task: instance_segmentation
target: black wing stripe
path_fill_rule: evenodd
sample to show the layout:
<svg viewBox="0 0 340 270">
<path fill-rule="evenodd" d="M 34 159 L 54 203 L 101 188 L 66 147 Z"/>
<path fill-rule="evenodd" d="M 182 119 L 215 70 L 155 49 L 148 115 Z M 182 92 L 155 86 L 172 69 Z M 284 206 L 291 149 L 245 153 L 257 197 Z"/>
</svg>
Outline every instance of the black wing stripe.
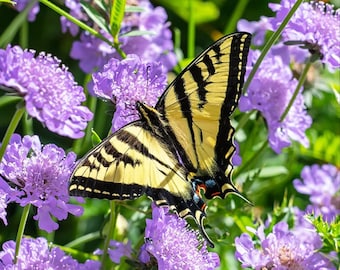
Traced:
<svg viewBox="0 0 340 270">
<path fill-rule="evenodd" d="M 193 65 L 189 70 L 193 78 L 196 83 L 198 91 L 198 96 L 200 101 L 199 106 L 200 109 L 202 109 L 207 102 L 206 95 L 208 91 L 206 90 L 206 86 L 208 83 L 204 78 L 202 75 L 202 71 L 201 68 L 196 65 Z"/>
<path fill-rule="evenodd" d="M 165 163 L 149 152 L 149 149 L 142 143 L 140 141 L 135 135 L 128 132 L 124 130 L 120 130 L 119 134 L 118 132 L 116 138 L 120 140 L 120 141 L 128 144 L 130 148 L 135 150 L 139 152 L 143 155 L 167 168 L 172 169 L 169 165 Z"/>
<path fill-rule="evenodd" d="M 191 106 L 188 95 L 187 96 L 186 91 L 184 86 L 184 82 L 183 78 L 177 79 L 174 85 L 174 90 L 176 94 L 177 100 L 179 101 L 181 109 L 183 116 L 187 119 L 187 123 L 189 128 L 192 142 L 195 146 L 195 136 L 193 128 L 193 120 L 191 112 Z M 176 138 L 178 146 L 179 144 Z"/>
<path fill-rule="evenodd" d="M 244 81 L 244 77 L 246 70 L 246 64 L 247 58 L 250 42 L 251 37 L 248 35 L 240 34 L 233 37 L 231 48 L 229 66 L 229 75 L 225 99 L 221 109 L 219 124 L 219 131 L 217 135 L 216 146 L 215 150 L 216 154 L 216 162 L 220 165 L 221 169 L 225 170 L 228 164 L 225 159 L 225 155 L 229 149 L 234 147 L 231 140 L 228 139 L 234 134 L 234 130 L 230 123 L 229 117 L 234 110 L 238 103 L 241 94 L 242 88 Z"/>
</svg>

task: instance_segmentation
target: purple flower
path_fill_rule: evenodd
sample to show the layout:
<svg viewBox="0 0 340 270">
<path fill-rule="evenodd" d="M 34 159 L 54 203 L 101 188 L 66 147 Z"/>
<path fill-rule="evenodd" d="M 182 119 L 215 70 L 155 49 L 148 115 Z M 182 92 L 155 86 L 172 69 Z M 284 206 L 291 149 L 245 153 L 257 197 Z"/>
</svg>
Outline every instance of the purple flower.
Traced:
<svg viewBox="0 0 340 270">
<path fill-rule="evenodd" d="M 112 261 L 117 264 L 119 264 L 122 257 L 132 258 L 132 250 L 131 243 L 129 242 L 125 244 L 126 243 L 119 242 L 111 239 L 110 244 L 108 251 L 109 256 L 111 260 Z M 102 255 L 103 253 L 103 251 L 99 249 L 98 249 L 93 253 L 96 255 Z"/>
<path fill-rule="evenodd" d="M 150 255 L 156 258 L 158 265 L 158 269 L 192 269 L 192 265 L 198 265 L 205 270 L 214 269 L 220 265 L 219 256 L 215 253 L 209 253 L 206 247 L 206 243 L 199 241 L 197 232 L 189 229 L 185 220 L 182 219 L 175 215 L 168 212 L 168 208 L 159 207 L 153 206 L 153 219 L 147 219 L 146 222 L 145 236 L 146 242 L 141 249 L 140 260 L 144 263 L 150 263 Z"/>
<path fill-rule="evenodd" d="M 320 253 L 315 251 L 321 247 L 321 243 L 319 235 L 315 232 L 309 234 L 309 238 L 301 237 L 300 239 L 301 233 L 300 229 L 296 230 L 289 230 L 287 222 L 279 222 L 273 227 L 273 231 L 266 235 L 264 233 L 264 226 L 260 226 L 255 233 L 257 239 L 253 242 L 249 234 L 245 233 L 235 239 L 236 252 L 235 255 L 237 259 L 241 262 L 244 268 L 250 267 L 254 269 L 273 269 L 271 270 L 307 269 L 311 270 L 315 269 L 335 269 L 334 265 L 325 257 Z M 304 228 L 304 230 L 310 230 L 310 228 Z"/>
<path fill-rule="evenodd" d="M 279 121 L 282 115 L 292 97 L 298 82 L 293 76 L 288 64 L 284 62 L 286 60 L 285 51 L 275 47 L 267 56 L 262 63 L 250 85 L 247 94 L 241 98 L 239 107 L 241 111 L 248 111 L 254 109 L 260 111 L 262 115 L 265 119 L 269 130 L 269 143 L 271 147 L 276 153 L 280 153 L 283 148 L 289 146 L 292 140 L 297 141 L 307 147 L 309 143 L 308 139 L 305 134 L 305 130 L 310 127 L 312 120 L 305 110 L 303 97 L 300 91 L 289 112 L 283 121 Z M 249 55 L 249 62 L 254 64 L 260 52 L 256 51 Z"/>
<path fill-rule="evenodd" d="M 162 68 L 162 65 L 156 62 L 148 63 L 142 62 L 137 55 L 128 55 L 128 57 L 121 61 L 113 58 L 104 66 L 103 70 L 93 74 L 93 91 L 95 95 L 112 101 L 116 107 L 116 111 L 112 123 L 112 132 L 127 124 L 139 118 L 135 105 L 137 100 L 143 102 L 151 106 L 155 105 L 159 97 L 164 90 L 166 85 L 166 75 Z"/>
<path fill-rule="evenodd" d="M 24 98 L 27 112 L 31 116 L 37 119 L 53 132 L 73 138 L 79 138 L 85 135 L 83 130 L 92 118 L 92 114 L 87 107 L 81 106 L 81 102 L 85 101 L 85 96 L 82 88 L 76 84 L 72 75 L 64 65 L 60 66 L 61 61 L 56 58 L 41 52 L 36 58 L 34 57 L 35 51 L 31 50 L 23 50 L 17 46 L 13 47 L 9 46 L 5 49 L 0 49 L 0 85 L 4 86 L 11 89 Z"/>
<path fill-rule="evenodd" d="M 18 258 L 16 264 L 13 263 L 16 243 L 13 240 L 5 242 L 2 246 L 2 251 L 0 251 L 0 269 L 17 269 L 26 270 L 30 269 L 43 270 L 47 269 L 90 270 L 100 269 L 100 262 L 96 261 L 88 260 L 83 264 L 78 262 L 74 259 L 66 254 L 59 247 L 51 247 L 45 238 L 39 238 L 35 239 L 31 238 L 23 238 L 21 244 Z"/>
<path fill-rule="evenodd" d="M 315 2 L 305 2 L 301 4 L 284 30 L 282 35 L 284 42 L 289 41 L 299 41 L 309 49 L 310 53 L 317 55 L 321 62 L 328 65 L 332 69 L 340 68 L 340 30 L 339 26 L 340 20 L 340 14 L 339 10 L 334 10 L 334 6 L 325 3 L 321 1 Z M 276 17 L 272 21 L 273 28 L 277 28 L 282 21 L 282 19 L 289 11 L 295 2 L 295 0 L 282 0 L 280 4 L 270 4 L 271 9 L 277 12 Z"/>
<path fill-rule="evenodd" d="M 153 7 L 148 0 L 140 0 L 137 5 L 143 9 L 143 12 L 126 13 L 125 17 L 122 23 L 119 38 L 121 45 L 121 49 L 127 54 L 136 54 L 144 60 L 150 62 L 158 61 L 162 63 L 167 70 L 171 70 L 177 62 L 173 49 L 172 35 L 167 22 L 167 15 L 165 11 L 162 7 Z M 70 53 L 71 57 L 80 61 L 80 66 L 83 71 L 88 73 L 97 68 L 101 68 L 110 58 L 120 58 L 120 56 L 113 47 L 101 40 L 83 31 L 80 36 L 80 40 L 74 42 Z M 81 14 L 79 1 L 70 1 L 70 5 L 71 12 L 76 13 L 77 18 L 87 21 L 87 16 Z M 100 30 L 101 34 L 109 40 L 113 40 L 109 33 Z M 128 35 L 132 31 L 140 31 L 146 33 L 142 35 Z M 71 25 L 63 23 L 63 29 L 66 30 Z M 76 29 L 71 28 L 72 32 L 76 34 Z M 91 22 L 85 22 L 91 24 Z"/>
<path fill-rule="evenodd" d="M 68 204 L 69 199 L 68 190 L 68 181 L 75 163 L 76 155 L 72 152 L 66 155 L 63 149 L 53 144 L 49 144 L 42 146 L 38 136 L 25 136 L 21 139 L 20 135 L 14 134 L 11 139 L 0 165 L 0 181 L 6 180 L 13 187 L 6 193 L 10 201 L 14 201 L 23 206 L 31 204 L 37 207 L 37 213 L 34 217 L 38 222 L 40 228 L 49 232 L 58 229 L 58 224 L 52 218 L 52 216 L 59 220 L 66 219 L 68 214 L 78 215 L 82 215 L 82 208 L 79 206 Z"/>
<path fill-rule="evenodd" d="M 118 264 L 120 261 L 121 257 L 125 256 L 131 258 L 132 253 L 132 249 L 131 244 L 129 241 L 127 244 L 120 242 L 118 242 L 113 240 L 111 241 L 110 242 L 110 246 L 108 252 L 109 255 L 111 260 L 116 263 Z"/>
<path fill-rule="evenodd" d="M 327 4 L 322 1 L 312 1 L 310 2 L 303 2 L 296 11 L 284 29 L 282 35 L 281 42 L 292 42 L 300 47 L 290 45 L 290 51 L 295 61 L 304 62 L 311 54 L 325 64 L 332 70 L 340 67 L 340 30 L 339 26 L 340 20 L 340 14 L 339 10 L 335 10 L 333 5 Z M 293 6 L 297 0 L 281 0 L 281 3 L 270 3 L 269 7 L 276 13 L 274 18 L 262 17 L 259 22 L 249 22 L 245 20 L 241 20 L 238 25 L 238 29 L 244 31 L 248 31 L 254 34 L 253 43 L 260 46 L 263 42 L 265 34 L 267 30 L 274 31 L 277 29 Z"/>
<path fill-rule="evenodd" d="M 317 215 L 323 214 L 324 220 L 330 222 L 338 215 L 340 215 L 340 173 L 338 169 L 334 166 L 330 164 L 319 166 L 320 165 L 305 166 L 302 171 L 301 176 L 302 180 L 296 178 L 293 182 L 295 188 L 299 193 L 310 195 L 309 199 L 312 204 L 307 207 L 306 212 L 313 213 Z"/>
<path fill-rule="evenodd" d="M 35 21 L 36 17 L 36 16 L 39 12 L 40 11 L 39 2 L 36 2 L 31 9 L 28 14 L 28 21 L 32 22 Z M 28 5 L 32 3 L 32 1 L 30 0 L 15 0 L 15 6 L 16 10 L 20 12 L 24 10 Z"/>
</svg>

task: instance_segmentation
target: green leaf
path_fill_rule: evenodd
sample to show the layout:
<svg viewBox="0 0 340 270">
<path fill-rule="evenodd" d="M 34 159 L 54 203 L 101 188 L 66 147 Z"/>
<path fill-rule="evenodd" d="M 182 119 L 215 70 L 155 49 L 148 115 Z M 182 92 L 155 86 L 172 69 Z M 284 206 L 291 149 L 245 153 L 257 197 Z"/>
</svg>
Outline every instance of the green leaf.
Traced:
<svg viewBox="0 0 340 270">
<path fill-rule="evenodd" d="M 340 216 L 338 216 L 330 223 L 324 221 L 321 215 L 317 217 L 313 215 L 307 215 L 308 220 L 312 222 L 321 238 L 323 242 L 323 245 L 320 251 L 323 252 L 328 253 L 332 251 L 335 251 L 338 255 L 338 265 L 340 261 Z"/>
<path fill-rule="evenodd" d="M 144 12 L 145 10 L 145 8 L 137 6 L 132 6 L 126 5 L 125 8 L 125 12 L 138 13 Z"/>
<path fill-rule="evenodd" d="M 107 32 L 110 32 L 107 24 L 105 20 L 105 16 L 97 9 L 88 2 L 81 2 L 82 8 L 83 8 L 85 12 L 98 27 L 103 30 Z"/>
<path fill-rule="evenodd" d="M 340 166 L 340 156 L 337 149 L 340 149 L 340 137 L 328 130 L 320 135 L 312 134 L 313 138 L 310 140 L 311 144 L 309 148 L 305 148 L 301 145 L 301 153 L 306 156 L 323 162 L 324 163 L 328 163 L 333 164 L 336 166 Z"/>
<path fill-rule="evenodd" d="M 92 133 L 91 139 L 93 146 L 94 146 L 100 143 L 102 140 L 98 134 L 92 129 L 91 131 Z"/>
<path fill-rule="evenodd" d="M 112 34 L 116 41 L 120 30 L 121 24 L 123 20 L 125 12 L 125 7 L 126 1 L 124 0 L 114 0 L 113 3 L 110 19 L 111 31 Z"/>
<path fill-rule="evenodd" d="M 135 31 L 131 31 L 124 34 L 120 35 L 120 37 L 127 37 L 136 36 L 151 35 L 155 35 L 155 33 L 151 31 L 145 31 L 133 30 Z"/>
<path fill-rule="evenodd" d="M 219 18 L 220 13 L 218 8 L 215 3 L 211 1 L 193 0 L 171 1 L 165 0 L 161 0 L 159 4 L 166 8 L 171 10 L 184 20 L 188 22 L 189 15 L 188 17 L 189 11 L 189 1 L 191 1 L 193 12 L 194 20 L 197 24 L 201 24 L 213 21 Z"/>
</svg>

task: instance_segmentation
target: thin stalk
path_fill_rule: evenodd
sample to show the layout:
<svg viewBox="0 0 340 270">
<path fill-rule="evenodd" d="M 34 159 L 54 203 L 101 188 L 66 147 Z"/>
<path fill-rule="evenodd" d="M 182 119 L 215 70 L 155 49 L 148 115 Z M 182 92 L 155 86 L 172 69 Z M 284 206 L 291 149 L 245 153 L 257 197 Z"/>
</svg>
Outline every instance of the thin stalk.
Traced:
<svg viewBox="0 0 340 270">
<path fill-rule="evenodd" d="M 263 60 L 268 52 L 272 46 L 274 44 L 281 34 L 283 30 L 297 9 L 303 1 L 304 0 L 297 0 L 297 1 L 287 15 L 279 27 L 272 35 L 268 41 L 265 45 L 259 57 L 253 67 L 243 87 L 244 94 L 246 92 L 258 69 Z"/>
<path fill-rule="evenodd" d="M 264 151 L 267 148 L 268 144 L 268 140 L 265 140 L 259 150 L 256 151 L 252 157 L 243 164 L 241 165 L 237 171 L 238 172 L 244 172 L 254 161 L 258 160 L 259 157 Z M 235 175 L 235 179 L 237 176 L 237 172 Z"/>
<path fill-rule="evenodd" d="M 228 34 L 233 32 L 236 27 L 237 23 L 242 16 L 242 15 L 248 4 L 249 0 L 238 0 L 237 3 L 236 8 L 233 10 L 231 18 L 228 19 L 228 23 L 225 28 L 224 30 L 224 34 Z"/>
<path fill-rule="evenodd" d="M 88 32 L 94 36 L 98 38 L 111 45 L 112 45 L 112 42 L 111 41 L 107 39 L 97 31 L 84 23 L 81 21 L 72 16 L 68 13 L 51 2 L 47 0 L 41 0 L 39 1 L 60 15 L 63 16 L 78 26 L 82 29 Z"/>
<path fill-rule="evenodd" d="M 63 246 L 70 248 L 73 248 L 81 245 L 86 243 L 100 238 L 100 232 L 96 231 L 98 232 L 93 232 L 82 236 L 70 242 Z"/>
<path fill-rule="evenodd" d="M 300 91 L 300 90 L 304 83 L 307 77 L 307 74 L 309 70 L 312 65 L 312 61 L 308 61 L 305 66 L 301 74 L 299 79 L 298 84 L 294 92 L 292 97 L 289 102 L 285 110 L 281 116 L 280 121 L 281 122 L 284 120 L 293 104 L 296 98 Z"/>
<path fill-rule="evenodd" d="M 7 129 L 3 139 L 2 142 L 0 149 L 0 161 L 1 161 L 11 137 L 16 129 L 25 111 L 25 107 L 23 105 L 19 105 Z"/>
<path fill-rule="evenodd" d="M 193 10 L 193 6 L 192 2 L 194 1 L 188 1 L 189 16 L 188 25 L 188 38 L 187 57 L 190 58 L 194 58 L 195 54 L 195 20 Z"/>
<path fill-rule="evenodd" d="M 117 218 L 117 215 L 115 207 L 115 203 L 112 199 L 110 202 L 110 218 L 109 223 L 108 232 L 106 236 L 104 244 L 102 257 L 101 262 L 101 269 L 107 269 L 106 266 L 106 260 L 111 239 L 113 239 L 114 232 L 115 230 L 115 226 Z"/>
<path fill-rule="evenodd" d="M 23 211 L 21 217 L 17 234 L 16 239 L 16 243 L 14 260 L 14 264 L 16 264 L 20 249 L 21 242 L 24 232 L 26 224 L 30 209 L 31 204 L 27 204 L 23 209 Z"/>
</svg>

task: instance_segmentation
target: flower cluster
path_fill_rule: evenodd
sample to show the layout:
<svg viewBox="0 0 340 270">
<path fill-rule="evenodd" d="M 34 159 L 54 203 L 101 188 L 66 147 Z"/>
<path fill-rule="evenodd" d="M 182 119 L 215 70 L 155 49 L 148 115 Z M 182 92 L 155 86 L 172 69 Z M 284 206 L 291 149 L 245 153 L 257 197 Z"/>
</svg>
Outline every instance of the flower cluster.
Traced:
<svg viewBox="0 0 340 270">
<path fill-rule="evenodd" d="M 76 157 L 74 153 L 65 154 L 64 150 L 53 144 L 49 144 L 42 146 L 38 136 L 25 136 L 22 138 L 18 135 L 14 133 L 7 148 L 4 156 L 0 164 L 0 193 L 5 192 L 5 200 L 13 201 L 23 206 L 31 204 L 37 207 L 37 213 L 34 217 L 38 222 L 40 228 L 49 232 L 58 229 L 58 224 L 52 219 L 52 215 L 59 220 L 67 219 L 68 212 L 77 215 L 82 215 L 82 208 L 68 203 L 69 199 L 68 190 L 68 180 L 71 174 Z"/>
<path fill-rule="evenodd" d="M 85 95 L 82 88 L 75 83 L 73 75 L 69 72 L 65 66 L 60 66 L 61 61 L 56 58 L 41 52 L 35 59 L 35 51 L 31 50 L 23 50 L 18 46 L 9 46 L 5 49 L 0 49 L 0 85 L 14 92 L 18 95 L 24 97 L 26 109 L 29 115 L 37 119 L 42 123 L 50 130 L 58 134 L 72 138 L 79 138 L 84 136 L 84 132 L 87 122 L 91 120 L 93 115 L 88 108 L 81 105 L 81 102 L 85 101 Z"/>
<path fill-rule="evenodd" d="M 245 233 L 235 239 L 236 252 L 235 255 L 237 259 L 241 262 L 244 268 L 250 267 L 253 269 L 269 269 L 278 270 L 301 269 L 317 270 L 318 269 L 336 269 L 329 260 L 316 250 L 320 248 L 322 243 L 318 234 L 309 227 L 296 227 L 293 229 L 289 229 L 288 224 L 282 221 L 273 226 L 273 230 L 266 236 L 264 232 L 265 226 L 260 226 L 254 233 L 257 239 L 254 241 L 249 234 Z M 308 233 L 308 237 L 306 236 L 306 232 Z"/>
<path fill-rule="evenodd" d="M 141 247 L 140 260 L 144 263 L 150 263 L 151 257 L 152 256 L 157 259 L 158 269 L 192 269 L 193 265 L 200 267 L 194 269 L 206 269 L 204 270 L 214 269 L 219 266 L 220 262 L 217 254 L 208 252 L 206 247 L 206 243 L 198 240 L 197 232 L 189 229 L 185 221 L 177 216 L 168 212 L 168 208 L 159 207 L 153 206 L 153 218 L 146 220 L 145 238 L 147 242 Z"/>
<path fill-rule="evenodd" d="M 340 14 L 339 10 L 334 10 L 334 6 L 327 4 L 322 1 L 303 2 L 299 7 L 283 31 L 281 42 L 287 43 L 290 42 L 300 45 L 299 47 L 292 47 L 291 52 L 296 62 L 303 63 L 310 54 L 318 58 L 332 70 L 340 67 L 340 30 L 339 26 Z M 275 17 L 261 17 L 260 22 L 248 22 L 241 19 L 238 25 L 238 29 L 242 31 L 249 31 L 255 34 L 254 41 L 257 46 L 263 43 L 265 32 L 268 30 L 275 31 L 296 2 L 296 0 L 281 0 L 281 3 L 270 3 L 269 6 L 275 14 Z"/>
<path fill-rule="evenodd" d="M 14 263 L 14 256 L 16 247 L 16 243 L 12 240 L 4 243 L 0 252 L 0 269 L 34 269 L 38 270 L 53 269 L 86 270 L 93 270 L 100 269 L 100 262 L 96 261 L 88 260 L 84 263 L 79 263 L 74 259 L 66 254 L 59 248 L 50 246 L 46 239 L 40 237 L 36 239 L 30 238 L 23 238 L 20 247 L 20 256 L 16 257 L 18 262 Z"/>
<path fill-rule="evenodd" d="M 302 169 L 301 176 L 302 180 L 296 178 L 293 183 L 296 190 L 300 193 L 310 195 L 309 199 L 312 204 L 307 206 L 306 213 L 312 213 L 316 215 L 322 215 L 324 220 L 330 222 L 335 219 L 336 215 L 340 215 L 340 170 L 333 165 L 329 164 L 326 164 L 321 166 L 318 165 L 306 166 Z"/>
<path fill-rule="evenodd" d="M 298 81 L 294 78 L 291 70 L 285 61 L 286 50 L 283 48 L 276 48 L 265 58 L 250 85 L 247 94 L 240 99 L 239 107 L 241 111 L 248 111 L 254 109 L 260 111 L 266 121 L 269 131 L 269 143 L 271 147 L 276 153 L 280 153 L 283 148 L 289 146 L 292 140 L 298 141 L 306 147 L 310 144 L 305 134 L 305 130 L 310 127 L 312 121 L 311 117 L 307 114 L 304 105 L 302 93 L 300 91 L 286 117 L 281 122 L 281 118 L 289 102 L 293 95 L 297 85 Z M 259 51 L 252 51 L 249 57 L 249 65 L 255 63 L 259 55 Z"/>
<path fill-rule="evenodd" d="M 137 5 L 143 12 L 138 12 L 126 13 L 121 25 L 119 42 L 121 43 L 121 49 L 127 54 L 136 54 L 146 61 L 152 62 L 155 61 L 162 62 L 166 70 L 170 70 L 176 65 L 176 58 L 173 49 L 172 35 L 167 22 L 167 15 L 165 11 L 162 7 L 153 7 L 148 0 L 140 0 L 137 2 L 132 0 L 130 5 Z M 108 44 L 86 32 L 80 33 L 80 40 L 74 42 L 70 54 L 72 58 L 79 60 L 81 69 L 86 72 L 92 72 L 95 68 L 100 68 L 111 58 L 121 58 L 115 49 Z M 88 20 L 88 16 L 82 11 L 80 0 L 70 0 L 65 3 L 70 9 L 70 13 L 77 18 L 84 21 L 90 25 L 93 23 Z M 69 29 L 72 34 L 76 34 L 78 29 L 71 23 L 62 18 L 62 28 L 64 32 Z M 100 33 L 107 39 L 112 41 L 112 38 L 108 32 L 100 29 Z M 128 35 L 132 31 L 141 32 L 138 34 Z M 140 33 L 144 33 L 142 36 Z"/>
<path fill-rule="evenodd" d="M 93 75 L 93 94 L 102 98 L 110 100 L 115 104 L 116 109 L 112 123 L 112 132 L 127 124 L 139 118 L 135 107 L 136 101 L 141 101 L 151 106 L 155 105 L 159 97 L 164 90 L 166 85 L 166 75 L 162 68 L 162 64 L 154 62 L 150 63 L 142 62 L 140 58 L 136 55 L 130 55 L 125 59 L 120 61 L 114 58 L 113 58 L 106 64 L 102 70 L 94 74 Z"/>
</svg>

